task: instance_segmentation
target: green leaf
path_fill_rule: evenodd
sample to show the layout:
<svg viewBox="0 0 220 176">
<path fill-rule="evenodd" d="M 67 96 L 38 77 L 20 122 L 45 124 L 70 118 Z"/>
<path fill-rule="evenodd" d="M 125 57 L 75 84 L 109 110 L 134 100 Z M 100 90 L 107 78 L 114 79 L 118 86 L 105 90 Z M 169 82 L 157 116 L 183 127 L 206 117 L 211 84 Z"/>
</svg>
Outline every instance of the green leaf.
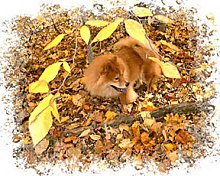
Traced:
<svg viewBox="0 0 220 176">
<path fill-rule="evenodd" d="M 47 45 L 44 49 L 45 50 L 47 50 L 52 48 L 58 45 L 64 37 L 66 34 L 60 34 L 48 44 Z"/>
<path fill-rule="evenodd" d="M 123 18 L 118 18 L 120 19 L 117 19 L 113 22 L 109 24 L 109 25 L 100 30 L 99 32 L 96 36 L 92 41 L 91 43 L 97 42 L 98 41 L 102 41 L 106 39 L 111 36 L 111 34 L 115 31 L 118 26 L 123 20 Z"/>
<path fill-rule="evenodd" d="M 44 80 L 48 83 L 54 79 L 57 75 L 59 70 L 60 70 L 60 65 L 63 63 L 61 62 L 57 62 L 53 64 L 48 66 L 44 71 L 40 77 L 39 80 Z"/>
<path fill-rule="evenodd" d="M 82 26 L 80 29 L 80 35 L 87 45 L 88 45 L 90 38 L 90 29 L 86 26 Z"/>
</svg>

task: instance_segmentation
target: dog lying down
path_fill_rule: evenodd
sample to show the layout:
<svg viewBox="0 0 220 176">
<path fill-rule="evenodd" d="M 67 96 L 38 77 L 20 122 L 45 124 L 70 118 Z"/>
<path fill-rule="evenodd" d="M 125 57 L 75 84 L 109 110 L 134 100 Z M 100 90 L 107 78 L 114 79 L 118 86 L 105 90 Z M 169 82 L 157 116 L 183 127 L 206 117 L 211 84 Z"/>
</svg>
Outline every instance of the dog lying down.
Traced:
<svg viewBox="0 0 220 176">
<path fill-rule="evenodd" d="M 85 72 L 85 82 L 86 88 L 92 96 L 111 97 L 119 97 L 122 104 L 127 104 L 132 103 L 136 100 L 138 96 L 134 89 L 135 81 L 141 80 L 147 84 L 148 90 L 151 90 L 152 86 L 160 76 L 162 72 L 159 64 L 147 58 L 150 57 L 155 57 L 160 58 L 159 54 L 151 48 L 146 48 L 143 44 L 136 40 L 130 37 L 120 40 L 115 44 L 116 52 L 102 55 L 96 57 L 93 61 L 88 67 Z M 152 42 L 151 46 L 155 47 Z"/>
</svg>

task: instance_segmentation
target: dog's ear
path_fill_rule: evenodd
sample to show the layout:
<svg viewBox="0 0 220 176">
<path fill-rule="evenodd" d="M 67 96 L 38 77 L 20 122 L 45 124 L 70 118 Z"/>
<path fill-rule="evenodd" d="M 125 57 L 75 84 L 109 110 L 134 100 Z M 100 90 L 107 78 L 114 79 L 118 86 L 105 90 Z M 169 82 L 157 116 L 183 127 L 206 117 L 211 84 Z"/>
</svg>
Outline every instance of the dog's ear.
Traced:
<svg viewBox="0 0 220 176">
<path fill-rule="evenodd" d="M 105 65 L 103 67 L 102 73 L 107 73 L 114 68 L 117 61 L 117 57 L 115 56 L 113 56 L 109 62 L 105 63 Z"/>
</svg>

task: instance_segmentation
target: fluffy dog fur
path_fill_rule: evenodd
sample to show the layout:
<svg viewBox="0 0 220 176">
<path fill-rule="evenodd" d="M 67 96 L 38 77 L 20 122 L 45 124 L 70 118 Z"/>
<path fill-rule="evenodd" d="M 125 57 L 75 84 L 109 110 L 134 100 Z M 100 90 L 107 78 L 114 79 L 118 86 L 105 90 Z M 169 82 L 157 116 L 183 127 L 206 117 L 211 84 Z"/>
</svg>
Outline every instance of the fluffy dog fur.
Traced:
<svg viewBox="0 0 220 176">
<path fill-rule="evenodd" d="M 121 103 L 124 104 L 128 104 L 133 102 L 137 99 L 138 95 L 134 90 L 134 86 L 137 80 L 143 80 L 147 85 L 149 90 L 156 81 L 161 74 L 161 70 L 160 65 L 146 57 L 160 57 L 158 53 L 150 47 L 146 47 L 138 41 L 130 37 L 121 40 L 115 44 L 116 52 L 110 54 L 106 54 L 96 57 L 92 63 L 88 67 L 85 72 L 85 82 L 86 88 L 92 96 L 113 97 L 120 97 Z M 150 45 L 154 47 L 153 44 Z"/>
</svg>

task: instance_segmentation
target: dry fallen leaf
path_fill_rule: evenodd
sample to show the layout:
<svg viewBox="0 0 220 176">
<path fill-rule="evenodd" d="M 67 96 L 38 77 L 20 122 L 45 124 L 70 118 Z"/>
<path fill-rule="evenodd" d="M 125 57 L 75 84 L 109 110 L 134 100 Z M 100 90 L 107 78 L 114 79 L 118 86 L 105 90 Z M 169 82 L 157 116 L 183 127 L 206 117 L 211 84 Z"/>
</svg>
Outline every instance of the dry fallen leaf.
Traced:
<svg viewBox="0 0 220 176">
<path fill-rule="evenodd" d="M 126 149 L 132 147 L 133 145 L 130 139 L 124 139 L 117 145 L 121 148 Z"/>
<path fill-rule="evenodd" d="M 108 21 L 98 20 L 90 20 L 85 23 L 87 25 L 98 27 L 102 27 L 107 25 L 110 23 Z"/>
<path fill-rule="evenodd" d="M 179 157 L 178 156 L 176 151 L 174 151 L 167 154 L 168 158 L 172 161 L 170 162 L 176 162 L 174 161 L 178 160 Z"/>
<path fill-rule="evenodd" d="M 122 133 L 124 131 L 122 130 L 129 131 L 130 129 L 131 128 L 127 125 L 121 124 L 120 126 L 119 124 L 119 129 Z"/>
<path fill-rule="evenodd" d="M 118 114 L 112 111 L 107 111 L 105 114 L 106 119 L 105 122 L 107 122 L 113 120 L 117 115 Z"/>
<path fill-rule="evenodd" d="M 151 126 L 156 122 L 155 119 L 149 118 L 144 118 L 144 126 L 149 127 Z"/>
<path fill-rule="evenodd" d="M 38 155 L 40 155 L 48 148 L 49 144 L 49 140 L 47 139 L 43 139 L 42 141 L 38 143 L 39 144 L 35 146 L 35 153 Z"/>
<path fill-rule="evenodd" d="M 88 135 L 91 131 L 92 130 L 89 129 L 85 130 L 81 133 L 79 137 L 84 137 Z"/>
<path fill-rule="evenodd" d="M 139 152 L 139 154 L 134 156 L 134 160 L 136 169 L 141 169 L 141 168 L 143 165 L 143 160 L 141 155 Z"/>
<path fill-rule="evenodd" d="M 94 134 L 90 135 L 90 138 L 94 140 L 100 140 L 101 138 L 101 136 L 99 135 L 92 135 Z"/>
<path fill-rule="evenodd" d="M 167 144 L 163 144 L 166 149 L 170 151 L 176 148 L 176 145 L 171 143 L 165 143 Z"/>
<path fill-rule="evenodd" d="M 171 43 L 168 43 L 168 42 L 164 40 L 163 40 L 158 41 L 162 44 L 167 46 L 171 49 L 178 52 L 179 51 L 181 50 L 175 45 Z"/>
</svg>

